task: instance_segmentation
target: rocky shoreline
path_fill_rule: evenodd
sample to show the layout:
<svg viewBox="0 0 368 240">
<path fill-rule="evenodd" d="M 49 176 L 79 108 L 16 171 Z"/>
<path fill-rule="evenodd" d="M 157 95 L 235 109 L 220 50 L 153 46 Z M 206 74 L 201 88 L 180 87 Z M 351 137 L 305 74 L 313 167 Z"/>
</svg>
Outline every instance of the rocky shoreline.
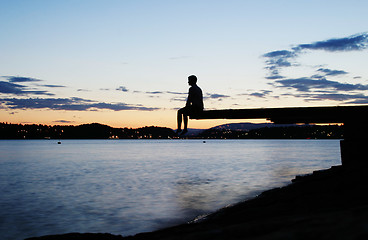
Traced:
<svg viewBox="0 0 368 240">
<path fill-rule="evenodd" d="M 28 238 L 27 240 L 123 240 L 159 239 L 161 240 L 170 239 L 232 239 L 310 239 L 368 239 L 368 187 L 367 166 L 349 167 L 335 166 L 326 170 L 315 171 L 308 175 L 298 176 L 287 186 L 266 191 L 254 198 L 220 210 L 199 221 L 147 233 L 141 233 L 134 236 L 125 237 L 108 234 L 87 234 L 73 233 L 61 235 L 46 236 L 35 238 Z"/>
</svg>

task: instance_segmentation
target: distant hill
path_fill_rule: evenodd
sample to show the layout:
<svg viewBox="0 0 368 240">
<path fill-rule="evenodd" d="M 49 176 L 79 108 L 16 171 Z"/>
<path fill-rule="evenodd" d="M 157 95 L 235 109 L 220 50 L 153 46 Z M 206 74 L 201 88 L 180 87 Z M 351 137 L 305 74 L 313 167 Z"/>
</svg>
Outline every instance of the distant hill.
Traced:
<svg viewBox="0 0 368 240">
<path fill-rule="evenodd" d="M 174 131 L 171 128 L 151 126 L 134 129 L 130 128 L 115 128 L 105 125 L 97 123 L 85 124 L 74 126 L 64 126 L 58 125 L 52 126 L 37 124 L 28 124 L 30 125 L 16 124 L 0 123 L 0 139 L 164 139 L 173 138 L 176 136 Z"/>
<path fill-rule="evenodd" d="M 232 139 L 343 139 L 343 127 L 338 125 L 311 125 L 281 124 L 263 123 L 259 124 L 247 123 L 236 123 L 232 124 L 225 124 L 211 128 L 202 132 L 196 136 L 197 138 Z"/>
<path fill-rule="evenodd" d="M 200 129 L 188 128 L 188 133 L 185 134 L 185 137 L 195 137 L 199 135 L 204 131 L 208 129 Z"/>
<path fill-rule="evenodd" d="M 0 139 L 167 139 L 178 138 L 173 129 L 163 127 L 149 126 L 135 129 L 129 128 L 115 128 L 105 125 L 97 123 L 86 124 L 75 126 L 62 126 L 58 125 L 52 126 L 37 124 L 26 125 L 16 124 L 0 123 Z M 265 123 L 256 124 L 252 123 L 231 123 L 217 126 L 206 130 L 200 129 L 190 129 L 186 135 L 178 137 L 190 138 L 217 139 L 303 139 L 307 138 L 316 139 L 339 139 L 343 138 L 343 127 L 335 125 L 328 126 L 312 125 L 279 124 Z"/>
</svg>

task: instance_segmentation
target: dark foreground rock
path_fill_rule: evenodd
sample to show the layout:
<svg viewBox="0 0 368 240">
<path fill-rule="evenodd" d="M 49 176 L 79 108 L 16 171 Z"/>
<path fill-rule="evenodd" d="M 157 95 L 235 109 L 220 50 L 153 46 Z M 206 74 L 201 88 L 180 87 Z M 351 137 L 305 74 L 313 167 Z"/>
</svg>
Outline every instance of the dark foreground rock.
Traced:
<svg viewBox="0 0 368 240">
<path fill-rule="evenodd" d="M 109 239 L 113 240 L 118 239 L 136 240 L 145 239 L 247 239 L 349 239 L 368 239 L 368 180 L 367 167 L 346 168 L 341 166 L 337 166 L 327 170 L 316 171 L 309 175 L 296 177 L 290 185 L 264 192 L 256 198 L 240 203 L 231 207 L 222 209 L 195 223 L 185 224 L 149 233 L 143 233 L 127 237 L 117 236 L 106 234 L 75 234 L 51 236 L 28 239 L 37 240 L 68 240 L 97 239 L 102 240 Z"/>
<path fill-rule="evenodd" d="M 121 240 L 125 239 L 121 236 L 112 235 L 107 233 L 68 233 L 70 234 L 56 235 L 50 235 L 41 237 L 29 238 L 27 239 L 30 240 Z"/>
</svg>

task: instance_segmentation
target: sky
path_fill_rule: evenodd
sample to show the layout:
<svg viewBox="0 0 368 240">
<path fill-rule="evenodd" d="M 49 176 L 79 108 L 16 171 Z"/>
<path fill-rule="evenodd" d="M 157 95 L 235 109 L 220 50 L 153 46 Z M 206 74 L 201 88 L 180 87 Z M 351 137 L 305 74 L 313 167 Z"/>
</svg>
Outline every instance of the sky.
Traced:
<svg viewBox="0 0 368 240">
<path fill-rule="evenodd" d="M 76 125 L 95 122 L 116 127 L 131 127 L 156 126 L 176 128 L 176 110 L 184 106 L 188 91 L 187 77 L 193 74 L 198 77 L 198 84 L 203 90 L 205 109 L 231 109 L 351 105 L 368 103 L 368 28 L 368 1 L 362 0 L 339 1 L 291 0 L 188 0 L 184 1 L 166 0 L 67 0 L 59 1 L 37 0 L 0 0 L 0 122 L 29 124 Z M 223 123 L 242 122 L 247 120 L 190 120 L 189 128 L 209 128 Z"/>
</svg>

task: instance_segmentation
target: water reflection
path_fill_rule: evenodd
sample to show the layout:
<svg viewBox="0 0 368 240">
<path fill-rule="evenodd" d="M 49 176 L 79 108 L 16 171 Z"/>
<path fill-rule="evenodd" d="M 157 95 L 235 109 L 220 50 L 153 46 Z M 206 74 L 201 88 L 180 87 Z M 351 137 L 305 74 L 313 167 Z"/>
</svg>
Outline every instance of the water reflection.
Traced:
<svg viewBox="0 0 368 240">
<path fill-rule="evenodd" d="M 279 185 L 296 175 L 331 166 L 339 162 L 339 141 L 250 141 L 216 141 L 208 140 L 205 145 L 200 141 L 135 141 L 65 140 L 61 146 L 54 144 L 50 145 L 50 141 L 6 141 L 0 142 L 1 159 L 0 168 L 0 231 L 1 238 L 10 240 L 42 235 L 72 232 L 107 232 L 115 234 L 129 235 L 144 231 L 149 231 L 191 220 L 198 216 L 255 195 L 266 189 Z"/>
<path fill-rule="evenodd" d="M 212 203 L 217 199 L 218 201 L 218 193 L 214 187 L 214 184 L 211 184 L 216 180 L 207 178 L 203 178 L 196 176 L 188 176 L 181 179 L 175 184 L 175 200 L 182 211 L 184 215 L 189 215 L 193 216 L 195 215 L 202 214 L 207 211 L 210 211 Z"/>
</svg>

